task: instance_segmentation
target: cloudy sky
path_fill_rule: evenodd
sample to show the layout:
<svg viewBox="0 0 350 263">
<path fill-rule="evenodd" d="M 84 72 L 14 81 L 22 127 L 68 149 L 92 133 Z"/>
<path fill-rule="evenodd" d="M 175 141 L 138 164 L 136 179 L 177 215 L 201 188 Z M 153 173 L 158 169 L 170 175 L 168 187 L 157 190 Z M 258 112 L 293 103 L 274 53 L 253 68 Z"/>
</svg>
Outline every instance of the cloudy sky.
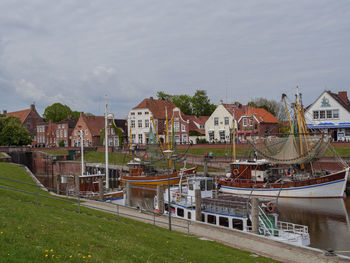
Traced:
<svg viewBox="0 0 350 263">
<path fill-rule="evenodd" d="M 243 103 L 258 97 L 279 100 L 282 93 L 286 93 L 292 98 L 298 84 L 301 88 L 305 103 L 311 103 L 327 86 L 331 91 L 349 90 L 350 78 L 350 0 L 327 1 L 321 0 L 286 1 L 274 0 L 234 0 L 127 0 L 64 0 L 58 1 L 36 0 L 1 0 L 0 8 L 0 107 L 9 111 L 25 109 L 34 101 L 40 115 L 48 105 L 57 102 L 65 103 L 74 110 L 89 112 L 99 115 L 103 115 L 106 93 L 108 97 L 110 110 L 119 118 L 124 118 L 129 110 L 146 97 L 156 97 L 157 90 L 173 94 L 184 94 L 193 95 L 197 89 L 206 90 L 212 102 L 217 104 L 221 98 L 226 102 L 239 101 Z"/>
</svg>

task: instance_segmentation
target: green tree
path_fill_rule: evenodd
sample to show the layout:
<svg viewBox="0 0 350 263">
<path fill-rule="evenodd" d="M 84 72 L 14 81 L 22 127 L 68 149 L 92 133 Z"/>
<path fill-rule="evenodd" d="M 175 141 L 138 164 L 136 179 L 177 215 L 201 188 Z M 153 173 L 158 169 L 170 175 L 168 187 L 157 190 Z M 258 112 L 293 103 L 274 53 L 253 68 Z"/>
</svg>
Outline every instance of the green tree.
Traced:
<svg viewBox="0 0 350 263">
<path fill-rule="evenodd" d="M 209 99 L 205 90 L 196 90 L 196 91 L 193 97 L 192 98 L 192 103 L 193 115 L 200 116 L 210 116 L 214 110 L 215 110 L 216 106 L 210 103 L 210 99 Z"/>
<path fill-rule="evenodd" d="M 165 100 L 167 99 L 173 102 L 184 114 L 189 115 L 195 115 L 199 116 L 203 115 L 206 116 L 210 116 L 215 109 L 216 109 L 216 105 L 210 103 L 210 100 L 207 95 L 206 91 L 202 90 L 197 90 L 193 97 L 185 94 L 177 95 L 171 95 L 161 91 L 156 93 L 159 100 Z"/>
<path fill-rule="evenodd" d="M 46 107 L 46 108 L 43 115 L 44 120 L 47 122 L 50 120 L 52 120 L 54 122 L 58 122 L 68 118 L 72 118 L 74 116 L 75 118 L 79 118 L 79 112 L 74 111 L 74 112 L 71 110 L 69 106 L 61 104 L 62 103 L 55 103 L 50 106 Z"/>
<path fill-rule="evenodd" d="M 22 125 L 19 119 L 14 117 L 0 117 L 0 145 L 2 146 L 19 145 L 27 145 L 31 143 L 32 139 L 29 133 Z"/>
</svg>

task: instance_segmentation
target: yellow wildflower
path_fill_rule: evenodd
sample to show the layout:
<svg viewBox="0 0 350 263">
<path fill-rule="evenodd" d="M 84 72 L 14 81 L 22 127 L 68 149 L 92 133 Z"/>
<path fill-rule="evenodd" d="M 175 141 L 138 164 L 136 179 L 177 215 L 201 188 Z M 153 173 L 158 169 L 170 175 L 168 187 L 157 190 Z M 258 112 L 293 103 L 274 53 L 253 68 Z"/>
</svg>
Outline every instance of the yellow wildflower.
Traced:
<svg viewBox="0 0 350 263">
<path fill-rule="evenodd" d="M 48 254 L 46 254 L 45 257 L 48 257 Z"/>
<path fill-rule="evenodd" d="M 72 255 L 70 255 L 69 258 L 72 258 Z"/>
<path fill-rule="evenodd" d="M 3 232 L 0 232 L 1 235 L 3 235 Z"/>
<path fill-rule="evenodd" d="M 50 252 L 53 252 L 53 249 L 50 249 Z"/>
<path fill-rule="evenodd" d="M 83 260 L 84 259 L 87 257 L 83 256 Z"/>
<path fill-rule="evenodd" d="M 48 252 L 47 248 L 45 251 L 46 252 Z"/>
<path fill-rule="evenodd" d="M 91 255 L 89 253 L 88 258 L 91 258 Z"/>
<path fill-rule="evenodd" d="M 77 246 L 80 246 L 80 244 L 77 244 Z"/>
</svg>

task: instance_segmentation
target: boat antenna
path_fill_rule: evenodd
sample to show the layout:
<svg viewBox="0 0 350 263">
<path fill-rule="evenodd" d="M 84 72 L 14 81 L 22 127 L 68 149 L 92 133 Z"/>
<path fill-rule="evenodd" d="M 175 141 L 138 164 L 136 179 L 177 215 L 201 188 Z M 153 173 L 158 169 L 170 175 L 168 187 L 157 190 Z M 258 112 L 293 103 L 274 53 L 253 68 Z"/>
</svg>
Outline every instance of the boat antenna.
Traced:
<svg viewBox="0 0 350 263">
<path fill-rule="evenodd" d="M 106 183 L 106 189 L 109 189 L 109 180 L 108 157 L 108 104 L 107 95 L 105 95 L 105 102 L 106 100 L 105 109 L 105 165 Z"/>
<path fill-rule="evenodd" d="M 234 139 L 232 139 L 233 147 L 232 145 L 233 149 L 233 161 L 235 164 L 236 160 L 236 150 L 235 145 L 236 147 L 235 142 L 236 133 L 235 128 L 236 130 L 235 124 L 235 120 L 233 117 L 233 127 L 232 136 L 233 134 L 232 138 Z"/>
</svg>

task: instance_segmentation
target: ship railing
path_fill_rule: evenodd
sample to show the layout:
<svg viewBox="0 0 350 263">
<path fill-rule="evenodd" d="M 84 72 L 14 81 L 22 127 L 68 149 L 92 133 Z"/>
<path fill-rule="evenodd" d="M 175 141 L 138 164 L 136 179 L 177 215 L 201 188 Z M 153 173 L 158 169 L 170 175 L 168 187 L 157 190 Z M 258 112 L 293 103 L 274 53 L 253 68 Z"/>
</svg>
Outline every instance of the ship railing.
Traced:
<svg viewBox="0 0 350 263">
<path fill-rule="evenodd" d="M 278 229 L 283 231 L 297 234 L 305 236 L 309 235 L 308 228 L 308 226 L 296 224 L 288 222 L 278 221 L 277 223 L 277 227 Z"/>
<path fill-rule="evenodd" d="M 266 214 L 263 209 L 259 206 L 259 228 L 262 228 L 264 235 L 274 235 L 273 228 L 268 226 L 274 226 L 274 222 L 272 222 L 268 216 Z M 250 206 L 251 208 L 251 204 L 249 204 Z"/>
</svg>

